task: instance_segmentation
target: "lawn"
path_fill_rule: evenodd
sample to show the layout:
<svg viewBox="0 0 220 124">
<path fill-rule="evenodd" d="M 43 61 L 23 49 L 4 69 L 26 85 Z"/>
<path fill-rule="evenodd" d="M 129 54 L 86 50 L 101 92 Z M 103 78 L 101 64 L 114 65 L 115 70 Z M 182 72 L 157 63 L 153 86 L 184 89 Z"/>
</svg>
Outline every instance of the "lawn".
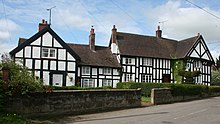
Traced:
<svg viewBox="0 0 220 124">
<path fill-rule="evenodd" d="M 141 99 L 142 102 L 151 102 L 151 97 L 148 97 L 142 96 Z"/>
</svg>

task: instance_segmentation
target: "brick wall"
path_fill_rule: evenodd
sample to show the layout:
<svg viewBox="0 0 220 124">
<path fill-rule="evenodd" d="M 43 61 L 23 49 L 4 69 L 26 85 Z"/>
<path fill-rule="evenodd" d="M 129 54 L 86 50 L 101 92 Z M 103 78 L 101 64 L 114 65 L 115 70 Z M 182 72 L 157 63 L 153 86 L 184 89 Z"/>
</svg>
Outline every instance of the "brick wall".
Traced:
<svg viewBox="0 0 220 124">
<path fill-rule="evenodd" d="M 28 95 L 20 96 L 16 96 L 8 98 L 7 103 L 7 108 L 6 108 L 8 112 L 19 113 L 25 116 L 43 116 L 47 115 L 48 116 L 68 114 L 78 114 L 109 110 L 116 109 L 127 108 L 141 106 L 141 90 L 89 90 L 85 91 L 56 91 L 48 93 L 33 93 Z"/>
</svg>

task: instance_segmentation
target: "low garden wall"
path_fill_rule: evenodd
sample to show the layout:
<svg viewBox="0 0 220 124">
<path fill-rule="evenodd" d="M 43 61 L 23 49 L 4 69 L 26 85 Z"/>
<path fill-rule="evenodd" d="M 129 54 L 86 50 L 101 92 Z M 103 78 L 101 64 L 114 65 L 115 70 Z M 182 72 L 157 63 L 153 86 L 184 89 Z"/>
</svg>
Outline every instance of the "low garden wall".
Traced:
<svg viewBox="0 0 220 124">
<path fill-rule="evenodd" d="M 95 112 L 100 111 L 104 111 L 108 110 L 125 108 L 136 107 L 141 106 L 141 90 L 131 90 L 127 89 L 125 90 L 97 90 L 73 91 L 75 90 L 67 91 L 57 91 L 45 93 L 41 93 L 39 92 L 26 95 L 16 96 L 7 98 L 7 104 L 6 111 L 14 113 L 18 113 L 25 116 L 43 116 L 47 115 L 48 116 L 68 114 L 79 114 Z"/>
<path fill-rule="evenodd" d="M 199 99 L 203 98 L 216 96 L 220 96 L 220 92 L 210 93 L 204 93 L 199 95 L 181 96 L 173 96 L 171 92 L 171 89 L 169 88 L 155 88 L 151 90 L 151 103 L 155 105 L 162 104 L 177 102 L 191 100 Z"/>
</svg>

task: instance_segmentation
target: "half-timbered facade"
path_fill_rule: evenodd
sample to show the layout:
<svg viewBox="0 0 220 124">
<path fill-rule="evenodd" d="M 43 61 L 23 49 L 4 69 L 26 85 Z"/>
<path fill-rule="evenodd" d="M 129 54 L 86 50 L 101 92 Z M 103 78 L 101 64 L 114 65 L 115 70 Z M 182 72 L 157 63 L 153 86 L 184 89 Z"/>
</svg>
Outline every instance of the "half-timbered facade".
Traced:
<svg viewBox="0 0 220 124">
<path fill-rule="evenodd" d="M 35 35 L 28 39 L 20 38 L 18 47 L 11 51 L 10 54 L 16 63 L 22 64 L 28 68 L 35 76 L 37 78 L 43 79 L 45 85 L 62 86 L 74 86 L 76 85 L 84 87 L 96 87 L 109 86 L 116 87 L 116 83 L 120 81 L 120 74 L 119 74 L 121 67 L 117 61 L 116 57 L 111 54 L 111 50 L 107 47 L 103 47 L 95 46 L 95 35 L 93 27 L 90 32 L 90 36 L 89 45 L 68 44 L 63 41 L 50 27 L 46 21 L 42 20 L 42 23 L 39 24 L 39 31 Z"/>
<path fill-rule="evenodd" d="M 200 34 L 194 37 L 180 41 L 164 38 L 162 36 L 162 31 L 158 28 L 156 32 L 156 36 L 147 36 L 122 32 L 118 32 L 114 25 L 113 27 L 109 47 L 99 46 L 95 46 L 95 33 L 93 27 L 90 29 L 89 41 L 88 45 L 79 44 L 65 43 L 50 27 L 44 20 L 39 25 L 39 31 L 29 39 L 19 38 L 19 45 L 13 50 L 10 53 L 14 61 L 21 64 L 29 68 L 37 78 L 43 79 L 45 85 L 62 86 L 69 86 L 96 87 L 109 86 L 116 87 L 117 82 L 126 82 L 130 81 L 139 82 L 155 82 L 159 83 L 166 82 L 177 82 L 174 72 L 174 62 L 180 60 L 184 60 L 185 64 L 184 70 L 189 71 L 201 71 L 200 75 L 194 78 L 195 83 L 209 85 L 211 81 L 211 66 L 214 61 L 203 38 Z"/>
<path fill-rule="evenodd" d="M 199 71 L 202 73 L 197 77 L 195 77 L 195 83 L 200 84 L 204 84 L 209 85 L 211 81 L 211 66 L 214 62 L 212 57 L 207 47 L 203 38 L 200 34 L 198 36 L 190 38 L 180 41 L 164 38 L 162 38 L 162 31 L 158 28 L 156 32 L 156 36 L 147 36 L 127 33 L 121 32 L 117 32 L 115 26 L 113 26 L 112 33 L 111 41 L 110 45 L 112 53 L 117 56 L 118 60 L 122 67 L 122 74 L 121 81 L 124 82 L 132 81 L 139 82 L 160 82 L 158 83 L 167 82 L 176 82 L 173 72 L 173 66 L 172 62 L 178 60 L 182 60 L 186 61 L 186 71 Z"/>
</svg>

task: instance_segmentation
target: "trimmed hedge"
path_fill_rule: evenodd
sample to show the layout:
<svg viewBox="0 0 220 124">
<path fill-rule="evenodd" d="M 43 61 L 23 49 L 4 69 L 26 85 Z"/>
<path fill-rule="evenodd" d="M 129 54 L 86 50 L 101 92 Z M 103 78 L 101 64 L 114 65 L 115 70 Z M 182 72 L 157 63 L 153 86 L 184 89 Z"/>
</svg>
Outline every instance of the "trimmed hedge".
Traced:
<svg viewBox="0 0 220 124">
<path fill-rule="evenodd" d="M 187 96 L 198 95 L 202 95 L 204 93 L 209 93 L 209 87 L 204 85 L 200 85 L 184 84 L 165 83 L 143 83 L 127 82 L 117 83 L 117 88 L 122 89 L 134 89 L 141 88 L 142 96 L 146 96 L 149 97 L 153 88 L 170 88 L 173 96 Z M 216 88 L 215 90 L 217 90 Z M 220 91 L 220 88 L 219 89 Z"/>
</svg>

